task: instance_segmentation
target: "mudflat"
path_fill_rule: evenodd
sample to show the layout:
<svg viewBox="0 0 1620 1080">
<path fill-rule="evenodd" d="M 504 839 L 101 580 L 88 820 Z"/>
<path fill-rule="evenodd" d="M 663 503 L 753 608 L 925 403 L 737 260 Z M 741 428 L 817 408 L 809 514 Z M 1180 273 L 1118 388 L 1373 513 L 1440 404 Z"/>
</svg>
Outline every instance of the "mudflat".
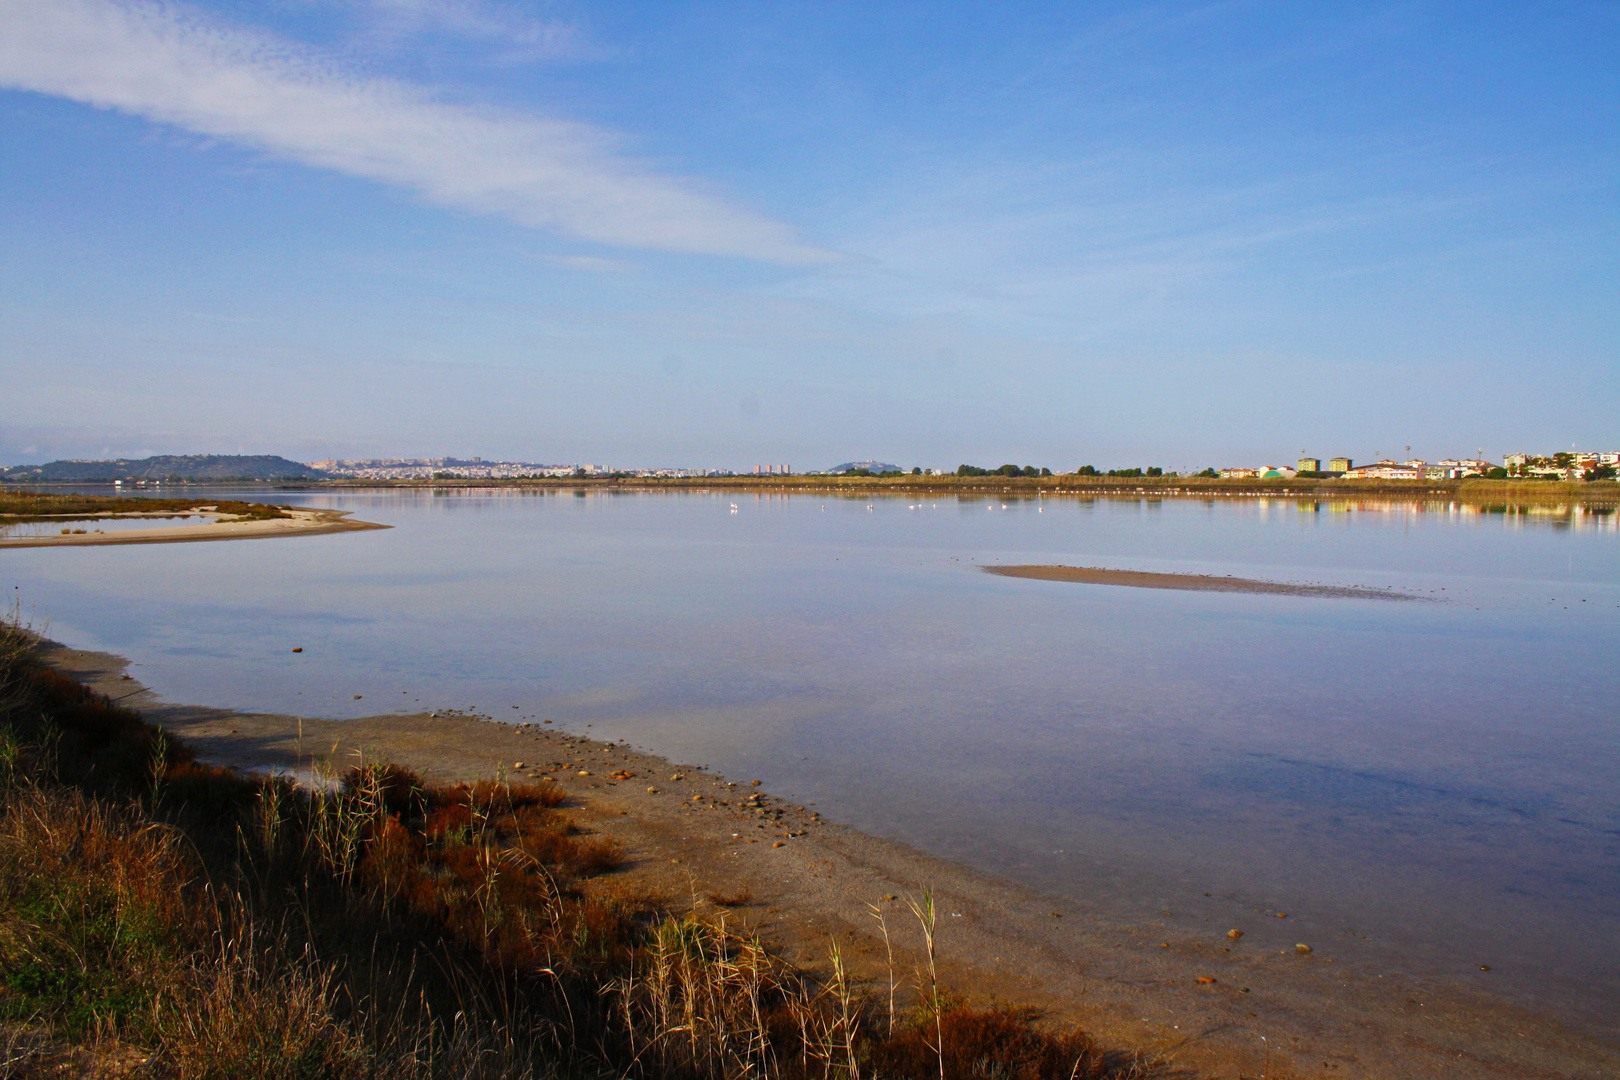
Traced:
<svg viewBox="0 0 1620 1080">
<path fill-rule="evenodd" d="M 985 572 L 1001 576 L 1072 583 L 1158 589 L 1288 595 L 1296 596 L 1404 601 L 1425 601 L 1433 598 L 1383 588 L 1291 583 L 1221 576 L 1134 571 L 1091 567 L 1074 567 L 1059 565 L 988 565 L 981 567 Z"/>
<path fill-rule="evenodd" d="M 349 511 L 288 507 L 286 518 L 211 521 L 195 525 L 153 527 L 106 533 L 91 532 L 19 537 L 0 537 L 0 548 L 119 545 L 252 539 L 320 535 L 341 532 L 390 528 L 390 526 L 349 519 Z M 122 514 L 117 519 L 128 520 L 142 515 Z M 173 512 L 163 512 L 150 516 L 169 517 Z M 86 515 L 82 520 L 93 521 L 96 515 Z"/>
<path fill-rule="evenodd" d="M 823 820 L 813 809 L 786 804 L 744 778 L 733 779 L 586 736 L 458 714 L 383 715 L 349 721 L 245 713 L 162 702 L 129 676 L 121 657 L 54 646 L 47 657 L 56 668 L 134 706 L 217 764 L 305 776 L 369 759 L 405 763 L 431 780 L 449 782 L 496 777 L 551 777 L 568 792 L 567 810 L 581 826 L 622 842 L 630 858 L 612 886 L 647 891 L 752 926 L 774 948 L 808 967 L 825 967 L 830 942 L 883 1002 L 894 978 L 903 1009 L 920 959 L 920 934 L 903 901 L 931 887 L 940 911 L 939 954 L 947 990 L 973 1001 L 1036 1005 L 1055 1021 L 1079 1024 L 1109 1046 L 1157 1055 L 1159 1077 L 1345 1076 L 1398 1080 L 1419 1076 L 1468 1080 L 1620 1076 L 1620 1044 L 1467 987 L 1421 983 L 1394 973 L 1353 970 L 1321 942 L 1309 953 L 1247 945 L 1223 924 L 1195 934 L 1151 922 L 1128 924 L 925 854 L 905 845 Z"/>
</svg>

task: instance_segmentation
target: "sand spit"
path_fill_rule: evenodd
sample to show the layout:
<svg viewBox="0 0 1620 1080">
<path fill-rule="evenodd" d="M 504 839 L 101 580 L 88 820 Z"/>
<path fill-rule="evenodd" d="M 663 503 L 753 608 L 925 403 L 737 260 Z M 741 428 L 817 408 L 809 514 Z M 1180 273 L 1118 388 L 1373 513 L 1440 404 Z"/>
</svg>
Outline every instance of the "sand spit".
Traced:
<svg viewBox="0 0 1620 1080">
<path fill-rule="evenodd" d="M 1087 584 L 1124 586 L 1141 588 L 1302 596 L 1314 597 L 1412 601 L 1430 600 L 1434 598 L 1386 589 L 1287 583 L 1222 576 L 1149 572 L 1055 565 L 1001 565 L 981 567 L 985 572 L 1008 577 Z"/>
<path fill-rule="evenodd" d="M 288 507 L 289 518 L 272 519 L 219 520 L 197 525 L 168 526 L 103 533 L 94 532 L 22 537 L 0 537 L 0 548 L 116 545 L 250 539 L 317 535 L 341 532 L 392 528 L 390 526 L 348 519 L 349 511 Z M 164 512 L 152 516 L 173 517 L 175 512 Z M 125 520 L 141 515 L 118 515 L 118 519 Z M 94 521 L 93 514 L 75 520 Z M 197 507 L 192 513 L 206 512 L 205 507 Z"/>
<path fill-rule="evenodd" d="M 919 935 L 903 901 L 931 886 L 939 906 L 942 973 L 950 989 L 977 1002 L 1027 1003 L 1088 1029 L 1107 1045 L 1160 1054 L 1160 1077 L 1348 1077 L 1402 1080 L 1417 1076 L 1465 1080 L 1620 1076 L 1620 1048 L 1612 1040 L 1568 1029 L 1557 1020 L 1459 984 L 1425 984 L 1393 972 L 1367 972 L 1336 962 L 1331 941 L 1316 941 L 1310 953 L 1259 947 L 1259 928 L 1234 941 L 1224 920 L 1196 933 L 1147 917 L 1131 925 L 820 818 L 813 808 L 786 804 L 746 777 L 734 779 L 542 724 L 517 725 L 452 713 L 377 716 L 344 722 L 165 704 L 128 676 L 121 657 L 53 647 L 48 658 L 57 668 L 141 709 L 144 715 L 187 741 L 206 761 L 306 775 L 318 759 L 340 768 L 364 758 L 405 763 L 435 781 L 547 776 L 566 789 L 568 813 L 585 829 L 616 838 L 630 853 L 622 882 L 754 927 L 776 949 L 808 966 L 824 968 L 830 942 L 837 941 L 850 968 L 886 997 L 891 970 L 876 913 L 884 918 L 894 946 L 902 1009 L 919 959 Z"/>
</svg>

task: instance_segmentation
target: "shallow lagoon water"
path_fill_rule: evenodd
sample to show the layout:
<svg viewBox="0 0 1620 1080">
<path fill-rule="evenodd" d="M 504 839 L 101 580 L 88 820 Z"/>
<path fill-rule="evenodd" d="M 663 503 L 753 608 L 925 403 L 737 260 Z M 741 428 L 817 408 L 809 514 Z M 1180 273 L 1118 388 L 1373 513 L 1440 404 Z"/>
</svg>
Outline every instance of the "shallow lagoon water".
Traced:
<svg viewBox="0 0 1620 1080">
<path fill-rule="evenodd" d="M 1620 539 L 1614 515 L 1574 511 L 1475 513 L 1451 505 L 1277 500 L 1021 500 L 446 490 L 277 494 L 276 499 L 345 510 L 396 529 L 276 541 L 0 551 L 0 576 L 60 641 L 130 656 L 140 678 L 169 700 L 327 717 L 456 707 L 510 720 L 541 719 L 752 779 L 837 819 L 1008 876 L 1110 919 L 1165 927 L 1166 938 L 1246 929 L 1245 948 L 1291 949 L 1297 941 L 1363 970 L 1464 983 L 1551 1008 L 1589 1029 L 1614 1031 L 1620 983 Z M 1413 603 L 1149 590 L 994 577 L 978 565 L 1046 562 L 1401 589 L 1425 598 Z"/>
<path fill-rule="evenodd" d="M 119 532 L 134 530 L 207 524 L 218 519 L 200 515 L 188 516 L 158 517 L 133 519 L 103 518 L 61 519 L 0 525 L 0 539 L 14 539 L 52 536 L 70 532 L 96 533 Z"/>
</svg>

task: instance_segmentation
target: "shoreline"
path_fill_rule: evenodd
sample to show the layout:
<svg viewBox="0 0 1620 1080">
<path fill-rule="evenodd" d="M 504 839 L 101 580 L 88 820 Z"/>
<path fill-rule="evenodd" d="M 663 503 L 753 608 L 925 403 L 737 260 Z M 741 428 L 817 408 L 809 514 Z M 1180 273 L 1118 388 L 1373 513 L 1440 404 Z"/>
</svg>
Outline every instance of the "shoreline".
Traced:
<svg viewBox="0 0 1620 1080">
<path fill-rule="evenodd" d="M 1281 478 L 1267 480 L 1196 477 L 1082 477 L 1074 473 L 1040 477 L 958 477 L 954 475 L 867 477 L 809 474 L 779 474 L 775 476 L 488 478 L 406 479 L 329 478 L 294 485 L 285 482 L 181 483 L 175 489 L 200 488 L 276 491 L 322 491 L 450 489 L 657 491 L 717 490 L 738 493 L 783 494 L 805 493 L 854 497 L 888 495 L 1058 497 L 1115 497 L 1195 499 L 1270 498 L 1404 502 L 1450 501 L 1478 507 L 1561 504 L 1602 507 L 1620 507 L 1620 481 L 1540 481 L 1517 479 L 1412 480 Z M 5 485 L 27 491 L 108 486 L 98 480 Z M 159 489 L 120 490 L 116 493 L 133 497 L 170 494 Z"/>
<path fill-rule="evenodd" d="M 992 575 L 1022 579 L 1168 590 L 1222 592 L 1391 601 L 1434 602 L 1437 598 L 1387 589 L 1288 583 L 1246 578 L 1179 573 L 1134 571 L 1091 567 L 1073 567 L 1062 565 L 983 565 L 981 570 Z"/>
<path fill-rule="evenodd" d="M 287 507 L 288 518 L 213 521 L 205 524 L 138 529 L 109 533 L 89 533 L 0 538 L 0 548 L 20 548 L 197 542 L 322 535 L 341 532 L 386 529 L 391 526 L 349 519 L 350 511 Z M 71 519 L 77 521 L 92 521 L 97 515 L 83 515 Z M 131 520 L 139 515 L 122 515 L 107 520 Z M 174 516 L 170 511 L 153 516 Z"/>
<path fill-rule="evenodd" d="M 753 784 L 540 724 L 514 725 L 463 714 L 382 715 L 343 722 L 162 703 L 126 673 L 126 660 L 52 644 L 44 655 L 53 667 L 141 710 L 145 717 L 185 740 L 205 760 L 247 769 L 301 770 L 323 757 L 345 764 L 359 754 L 408 764 L 430 780 L 451 782 L 496 776 L 550 776 L 569 794 L 569 810 L 589 829 L 614 837 L 631 853 L 624 879 L 701 907 L 723 907 L 795 962 L 823 968 L 829 940 L 837 940 L 854 971 L 882 987 L 890 976 L 872 904 L 884 918 L 899 952 L 894 974 L 910 976 L 918 936 L 902 901 L 931 885 L 944 915 L 939 944 L 947 985 L 973 988 L 971 999 L 1033 1004 L 1057 1020 L 1077 1023 L 1110 1046 L 1145 1050 L 1198 1075 L 1340 1075 L 1370 1077 L 1598 1077 L 1620 1073 L 1620 1046 L 1568 1030 L 1555 1020 L 1475 991 L 1341 969 L 1325 946 L 1310 955 L 1278 954 L 1227 939 L 1225 924 L 1194 935 L 1158 924 L 1122 924 L 1076 905 L 820 818 L 812 809 L 786 805 Z"/>
</svg>

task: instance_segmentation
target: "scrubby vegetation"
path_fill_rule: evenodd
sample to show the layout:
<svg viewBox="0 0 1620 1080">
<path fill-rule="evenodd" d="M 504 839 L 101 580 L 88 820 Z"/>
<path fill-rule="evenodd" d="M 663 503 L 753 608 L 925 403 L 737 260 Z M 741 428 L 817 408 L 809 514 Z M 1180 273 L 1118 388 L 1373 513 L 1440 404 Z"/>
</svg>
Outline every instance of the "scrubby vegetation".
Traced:
<svg viewBox="0 0 1620 1080">
<path fill-rule="evenodd" d="M 290 517 L 284 507 L 271 504 L 230 500 L 184 499 L 165 499 L 49 493 L 0 489 L 0 523 L 21 523 L 85 517 L 103 514 L 112 515 L 148 514 L 162 512 L 178 516 L 192 513 L 202 507 L 211 507 L 213 512 L 240 519 L 264 520 Z"/>
<path fill-rule="evenodd" d="M 610 840 L 580 831 L 551 783 L 431 786 L 400 765 L 368 764 L 303 787 L 199 764 L 184 746 L 127 709 L 42 666 L 25 629 L 0 624 L 0 1074 L 20 1076 L 129 1070 L 156 1077 L 510 1077 L 575 1075 L 694 1078 L 993 1077 L 1063 1080 L 1139 1074 L 1132 1060 L 1104 1054 L 1082 1033 L 1049 1033 L 1028 1010 L 968 1008 L 950 999 L 928 965 L 917 977 L 917 1006 L 910 1015 L 861 992 L 835 950 L 822 977 L 789 967 L 720 916 L 703 919 L 622 887 L 615 872 L 626 855 Z M 924 897 L 914 907 L 932 954 L 933 907 Z"/>
</svg>

